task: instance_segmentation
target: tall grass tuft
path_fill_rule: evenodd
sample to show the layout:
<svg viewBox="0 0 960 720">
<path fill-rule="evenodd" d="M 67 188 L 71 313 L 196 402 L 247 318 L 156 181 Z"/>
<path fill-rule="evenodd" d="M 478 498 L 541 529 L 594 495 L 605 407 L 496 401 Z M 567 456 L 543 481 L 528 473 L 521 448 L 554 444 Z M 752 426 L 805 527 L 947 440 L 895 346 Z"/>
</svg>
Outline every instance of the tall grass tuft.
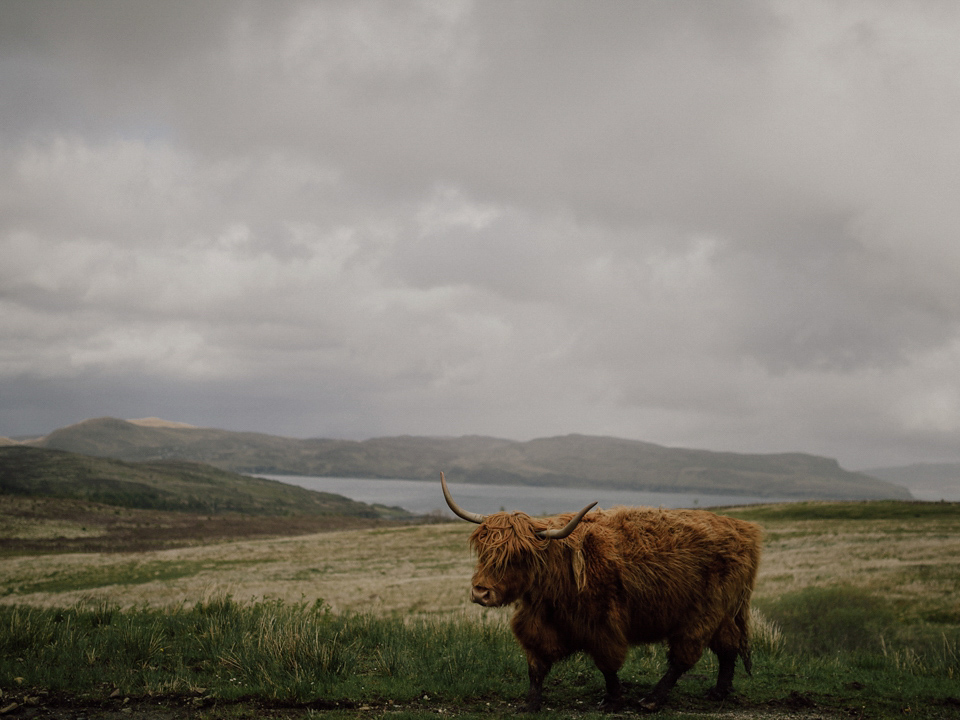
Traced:
<svg viewBox="0 0 960 720">
<path fill-rule="evenodd" d="M 216 638 L 218 642 L 210 645 L 206 655 L 216 657 L 218 667 L 235 687 L 271 698 L 290 698 L 302 700 L 327 692 L 356 664 L 358 647 L 343 642 L 340 629 L 323 614 L 318 614 L 315 608 L 302 605 L 288 605 L 278 601 L 235 611 L 231 624 L 209 625 L 202 637 Z"/>
<path fill-rule="evenodd" d="M 942 631 L 938 635 L 931 629 L 926 632 L 914 631 L 907 641 L 903 637 L 888 639 L 882 635 L 880 640 L 883 655 L 889 664 L 899 672 L 919 676 L 937 676 L 952 679 L 960 676 L 960 656 L 957 651 L 960 646 L 960 631 L 955 631 L 950 635 Z"/>
<path fill-rule="evenodd" d="M 751 644 L 754 651 L 775 655 L 783 651 L 785 644 L 784 634 L 778 623 L 768 618 L 758 609 L 751 609 Z"/>
</svg>

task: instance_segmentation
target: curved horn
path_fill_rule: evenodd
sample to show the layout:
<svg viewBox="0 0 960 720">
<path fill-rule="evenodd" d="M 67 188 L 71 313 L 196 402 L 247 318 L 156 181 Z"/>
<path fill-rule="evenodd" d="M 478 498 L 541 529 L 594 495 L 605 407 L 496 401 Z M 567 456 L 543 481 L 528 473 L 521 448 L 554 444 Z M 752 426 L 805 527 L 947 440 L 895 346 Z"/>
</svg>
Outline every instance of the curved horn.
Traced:
<svg viewBox="0 0 960 720">
<path fill-rule="evenodd" d="M 597 505 L 597 502 L 593 502 L 583 509 L 575 516 L 571 520 L 564 528 L 558 529 L 549 529 L 536 532 L 539 537 L 550 539 L 562 539 L 571 534 L 584 517 L 593 507 Z"/>
<path fill-rule="evenodd" d="M 470 522 L 479 524 L 485 521 L 485 516 L 480 514 L 474 513 L 461 509 L 454 501 L 449 491 L 443 472 L 441 472 L 441 480 L 443 492 L 446 501 L 451 510 L 459 517 Z"/>
</svg>

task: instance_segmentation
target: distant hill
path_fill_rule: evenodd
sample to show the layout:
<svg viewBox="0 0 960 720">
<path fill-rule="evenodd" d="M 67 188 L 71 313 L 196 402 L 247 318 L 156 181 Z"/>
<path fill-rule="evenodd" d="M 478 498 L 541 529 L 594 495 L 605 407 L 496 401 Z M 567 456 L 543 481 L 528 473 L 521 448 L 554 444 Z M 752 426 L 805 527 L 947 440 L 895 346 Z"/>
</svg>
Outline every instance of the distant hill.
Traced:
<svg viewBox="0 0 960 720">
<path fill-rule="evenodd" d="M 147 427 L 161 427 L 184 428 L 195 428 L 195 426 L 185 423 L 168 421 L 155 417 L 146 417 L 148 418 L 133 419 L 129 419 L 126 421 L 136 425 Z"/>
<path fill-rule="evenodd" d="M 904 466 L 869 469 L 862 473 L 904 486 L 916 497 L 923 500 L 941 500 L 956 501 L 960 500 L 960 463 L 920 463 Z"/>
<path fill-rule="evenodd" d="M 97 418 L 57 430 L 33 445 L 128 461 L 185 460 L 204 463 L 239 473 L 436 480 L 441 470 L 453 481 L 552 486 L 599 487 L 636 490 L 833 499 L 910 499 L 910 493 L 904 488 L 887 481 L 842 469 L 835 460 L 800 453 L 753 455 L 672 448 L 632 440 L 575 435 L 520 442 L 480 436 L 449 438 L 400 436 L 359 441 L 323 439 L 292 439 L 256 433 L 173 426 L 169 423 L 146 425 L 110 418 Z"/>
<path fill-rule="evenodd" d="M 169 460 L 135 463 L 56 450 L 19 446 L 0 447 L 0 494 L 81 500 L 122 507 L 209 514 L 240 513 L 251 515 L 330 515 L 369 518 L 405 515 L 404 511 L 373 506 L 330 493 L 317 492 L 271 480 L 251 477 L 192 462 Z"/>
</svg>

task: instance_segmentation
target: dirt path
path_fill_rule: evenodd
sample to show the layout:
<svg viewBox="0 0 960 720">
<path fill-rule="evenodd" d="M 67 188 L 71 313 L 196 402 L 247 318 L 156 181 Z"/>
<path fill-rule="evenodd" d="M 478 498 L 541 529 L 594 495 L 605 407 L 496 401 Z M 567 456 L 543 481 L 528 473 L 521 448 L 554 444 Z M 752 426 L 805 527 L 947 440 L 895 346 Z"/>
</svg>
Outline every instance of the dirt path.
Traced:
<svg viewBox="0 0 960 720">
<path fill-rule="evenodd" d="M 403 715 L 407 717 L 456 717 L 463 713 L 473 715 L 480 714 L 492 718 L 518 716 L 518 705 L 513 702 L 494 700 L 465 708 L 448 704 L 439 699 L 426 697 L 414 703 L 360 703 L 348 701 L 317 701 L 306 703 L 279 702 L 250 699 L 227 701 L 199 696 L 177 696 L 129 698 L 115 692 L 104 698 L 78 698 L 63 694 L 45 694 L 41 696 L 6 696 L 0 700 L 0 718 L 40 720 L 251 720 L 302 720 L 323 717 L 376 719 Z M 682 707 L 683 701 L 678 699 L 677 706 L 668 706 L 655 716 L 666 719 L 709 718 L 719 720 L 835 720 L 857 717 L 850 712 L 819 707 L 809 698 L 793 693 L 781 700 L 758 707 L 727 706 L 711 709 Z M 551 708 L 547 706 L 543 714 L 553 717 L 574 718 L 595 714 L 584 708 Z M 638 711 L 628 707 L 624 711 L 601 715 L 612 720 L 642 716 Z"/>
</svg>

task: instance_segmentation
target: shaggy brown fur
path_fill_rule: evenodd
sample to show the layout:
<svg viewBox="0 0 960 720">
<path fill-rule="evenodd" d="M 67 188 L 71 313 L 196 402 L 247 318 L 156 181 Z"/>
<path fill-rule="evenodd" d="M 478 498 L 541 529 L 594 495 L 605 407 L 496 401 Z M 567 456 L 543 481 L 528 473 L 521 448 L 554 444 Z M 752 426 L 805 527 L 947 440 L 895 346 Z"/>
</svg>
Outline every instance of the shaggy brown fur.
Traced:
<svg viewBox="0 0 960 720">
<path fill-rule="evenodd" d="M 532 712 L 541 706 L 543 682 L 553 663 L 579 650 L 589 653 L 606 679 L 605 705 L 619 706 L 621 691 L 618 674 L 630 645 L 667 641 L 669 669 L 642 704 L 645 709 L 658 709 L 679 677 L 697 662 L 708 646 L 719 657 L 719 675 L 711 695 L 720 699 L 730 693 L 737 656 L 750 672 L 749 618 L 750 601 L 760 557 L 760 529 L 757 525 L 705 511 L 620 507 L 588 514 L 567 538 L 556 540 L 538 538 L 536 531 L 566 525 L 572 514 L 539 521 L 521 513 L 488 515 L 469 538 L 478 559 L 472 590 L 473 601 L 489 607 L 517 603 L 511 628 L 527 654 L 530 682 L 526 708 Z"/>
</svg>

